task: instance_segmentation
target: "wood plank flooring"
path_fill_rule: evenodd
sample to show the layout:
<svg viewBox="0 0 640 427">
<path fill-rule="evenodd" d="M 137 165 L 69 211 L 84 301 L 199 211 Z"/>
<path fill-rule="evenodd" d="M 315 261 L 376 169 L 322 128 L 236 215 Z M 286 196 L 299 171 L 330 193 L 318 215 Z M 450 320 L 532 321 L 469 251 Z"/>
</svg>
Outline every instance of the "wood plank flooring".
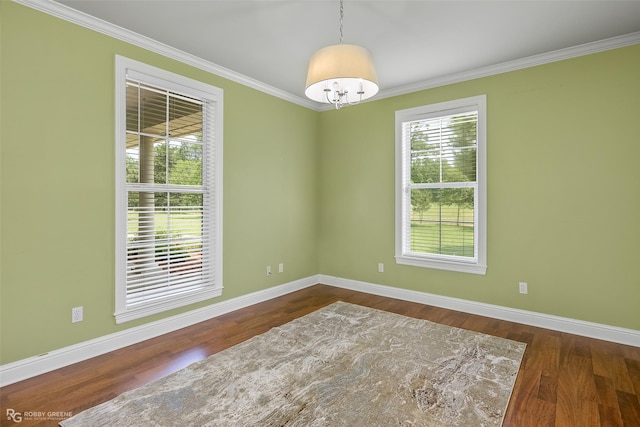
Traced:
<svg viewBox="0 0 640 427">
<path fill-rule="evenodd" d="M 318 285 L 212 319 L 199 324 L 5 387 L 0 392 L 0 425 L 57 425 L 53 420 L 15 423 L 7 419 L 6 411 L 71 412 L 75 414 L 137 387 L 167 375 L 196 361 L 339 300 L 362 305 L 528 343 L 503 426 L 535 426 L 640 426 L 640 348 L 629 346 L 413 303 L 322 285 Z"/>
</svg>

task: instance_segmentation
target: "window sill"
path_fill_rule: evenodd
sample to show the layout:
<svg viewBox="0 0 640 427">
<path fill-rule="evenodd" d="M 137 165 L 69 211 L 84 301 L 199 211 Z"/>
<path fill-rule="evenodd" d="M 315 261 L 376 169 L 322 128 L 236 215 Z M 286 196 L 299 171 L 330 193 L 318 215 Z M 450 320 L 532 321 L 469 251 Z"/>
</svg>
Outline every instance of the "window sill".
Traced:
<svg viewBox="0 0 640 427">
<path fill-rule="evenodd" d="M 396 256 L 396 263 L 399 264 L 419 267 L 436 269 L 475 274 L 486 275 L 487 266 L 476 263 L 463 262 L 429 259 L 408 256 Z"/>
</svg>

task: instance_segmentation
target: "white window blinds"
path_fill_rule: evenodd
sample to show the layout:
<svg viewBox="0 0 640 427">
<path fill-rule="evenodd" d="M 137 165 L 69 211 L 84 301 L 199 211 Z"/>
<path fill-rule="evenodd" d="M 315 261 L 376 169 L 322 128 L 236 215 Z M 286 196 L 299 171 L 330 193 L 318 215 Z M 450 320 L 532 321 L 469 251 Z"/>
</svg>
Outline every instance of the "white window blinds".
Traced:
<svg viewBox="0 0 640 427">
<path fill-rule="evenodd" d="M 124 152 L 125 167 L 119 169 L 124 176 L 123 200 L 127 203 L 121 209 L 120 216 L 125 215 L 123 246 L 118 254 L 123 267 L 120 271 L 116 317 L 125 320 L 186 304 L 220 294 L 218 251 L 219 244 L 216 185 L 216 139 L 217 101 L 194 91 L 171 84 L 161 85 L 162 81 L 128 70 L 125 82 L 124 102 L 125 106 L 124 137 L 120 139 L 120 153 Z"/>
</svg>

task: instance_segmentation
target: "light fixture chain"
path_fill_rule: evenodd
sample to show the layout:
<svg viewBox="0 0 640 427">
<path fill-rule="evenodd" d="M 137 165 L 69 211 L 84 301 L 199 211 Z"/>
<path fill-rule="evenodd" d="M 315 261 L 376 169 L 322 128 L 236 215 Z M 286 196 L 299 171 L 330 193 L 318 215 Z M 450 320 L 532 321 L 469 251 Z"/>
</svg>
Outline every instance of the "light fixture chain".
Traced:
<svg viewBox="0 0 640 427">
<path fill-rule="evenodd" d="M 340 0 L 340 44 L 343 44 L 343 19 L 344 13 L 343 4 L 343 0 Z"/>
</svg>

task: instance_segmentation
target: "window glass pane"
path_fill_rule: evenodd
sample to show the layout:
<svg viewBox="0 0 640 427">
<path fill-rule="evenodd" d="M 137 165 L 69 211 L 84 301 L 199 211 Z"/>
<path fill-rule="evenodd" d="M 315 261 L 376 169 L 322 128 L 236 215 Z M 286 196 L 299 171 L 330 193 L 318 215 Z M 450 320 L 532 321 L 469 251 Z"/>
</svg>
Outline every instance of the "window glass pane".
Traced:
<svg viewBox="0 0 640 427">
<path fill-rule="evenodd" d="M 443 182 L 476 182 L 476 154 L 477 150 L 475 146 L 469 146 L 471 147 L 455 148 L 448 151 L 446 167 L 443 170 Z"/>
<path fill-rule="evenodd" d="M 440 254 L 439 241 L 440 218 L 441 212 L 438 208 L 439 189 L 415 189 L 411 191 L 411 211 L 410 252 Z"/>
<path fill-rule="evenodd" d="M 477 112 L 468 112 L 470 113 L 452 116 L 448 125 L 451 130 L 450 139 L 448 145 L 450 154 L 449 158 L 451 167 L 456 171 L 448 182 L 472 182 L 476 181 L 476 164 L 477 142 Z"/>
<path fill-rule="evenodd" d="M 166 182 L 166 140 L 159 138 L 153 138 L 145 136 L 137 138 L 128 138 L 126 152 L 126 181 L 129 183 L 161 184 Z"/>
<path fill-rule="evenodd" d="M 476 178 L 477 128 L 477 111 L 458 115 L 448 116 L 411 122 L 410 127 L 411 169 L 411 178 L 413 183 L 459 182 L 475 182 Z"/>
<path fill-rule="evenodd" d="M 420 158 L 412 159 L 411 172 L 411 183 L 436 183 L 440 182 L 440 164 L 439 159 L 434 159 L 423 157 L 425 158 Z"/>
<path fill-rule="evenodd" d="M 165 93 L 147 88 L 141 86 L 140 90 L 139 107 L 140 132 L 152 135 L 166 135 L 167 109 L 167 97 Z"/>
<path fill-rule="evenodd" d="M 128 297 L 129 301 L 136 301 L 163 287 L 188 286 L 186 287 L 200 286 L 203 257 L 203 194 L 156 192 L 129 192 L 127 219 L 127 259 Z"/>
<path fill-rule="evenodd" d="M 167 175 L 170 184 L 181 185 L 202 186 L 203 147 L 201 143 L 185 141 L 171 141 L 167 144 L 166 139 L 141 136 L 139 144 L 137 138 L 131 138 L 126 150 L 127 183 L 163 184 L 167 182 Z M 196 141 L 196 136 L 191 139 Z"/>
<path fill-rule="evenodd" d="M 138 120 L 139 116 L 139 100 L 138 93 L 139 89 L 138 85 L 132 82 L 127 82 L 126 91 L 126 131 L 138 132 L 139 128 L 138 126 L 139 124 Z"/>
<path fill-rule="evenodd" d="M 169 203 L 171 207 L 171 217 L 170 230 L 175 236 L 185 239 L 198 238 L 199 240 L 202 236 L 203 212 L 203 195 L 196 193 L 171 193 L 167 195 Z"/>
<path fill-rule="evenodd" d="M 474 258 L 474 188 L 446 188 L 444 189 L 411 189 L 411 198 L 410 251 L 416 253 L 459 256 Z"/>
<path fill-rule="evenodd" d="M 126 183 L 139 183 L 139 169 L 140 153 L 139 138 L 137 135 L 129 134 L 126 139 Z"/>
<path fill-rule="evenodd" d="M 169 135 L 173 138 L 177 138 L 195 134 L 202 135 L 202 104 L 195 100 L 191 100 L 187 98 L 175 95 L 169 98 Z"/>
<path fill-rule="evenodd" d="M 153 138 L 145 137 L 147 138 L 143 138 L 141 146 L 143 153 L 147 153 L 147 156 L 142 156 L 141 163 L 143 166 L 142 170 L 147 172 L 147 174 L 141 172 L 141 182 L 148 183 L 163 184 L 167 182 L 167 143 L 165 139 Z M 151 165 L 153 169 L 150 168 Z"/>
<path fill-rule="evenodd" d="M 127 236 L 129 242 L 139 242 L 144 240 L 149 242 L 159 239 L 178 239 L 191 242 L 202 239 L 203 207 L 203 195 L 199 193 L 136 192 L 128 192 L 128 208 L 127 217 L 128 221 Z"/>
<path fill-rule="evenodd" d="M 203 155 L 202 144 L 196 142 L 178 141 L 172 140 L 169 144 L 168 162 L 169 168 L 169 184 L 198 186 L 202 185 L 202 165 Z M 193 136 L 191 140 L 196 141 L 198 137 Z"/>
<path fill-rule="evenodd" d="M 155 197 L 155 193 L 151 192 L 129 192 L 128 197 L 127 222 L 127 275 L 134 274 L 140 279 L 146 276 L 150 271 L 155 269 L 156 255 L 156 243 L 157 225 L 155 207 L 154 203 Z"/>
</svg>

